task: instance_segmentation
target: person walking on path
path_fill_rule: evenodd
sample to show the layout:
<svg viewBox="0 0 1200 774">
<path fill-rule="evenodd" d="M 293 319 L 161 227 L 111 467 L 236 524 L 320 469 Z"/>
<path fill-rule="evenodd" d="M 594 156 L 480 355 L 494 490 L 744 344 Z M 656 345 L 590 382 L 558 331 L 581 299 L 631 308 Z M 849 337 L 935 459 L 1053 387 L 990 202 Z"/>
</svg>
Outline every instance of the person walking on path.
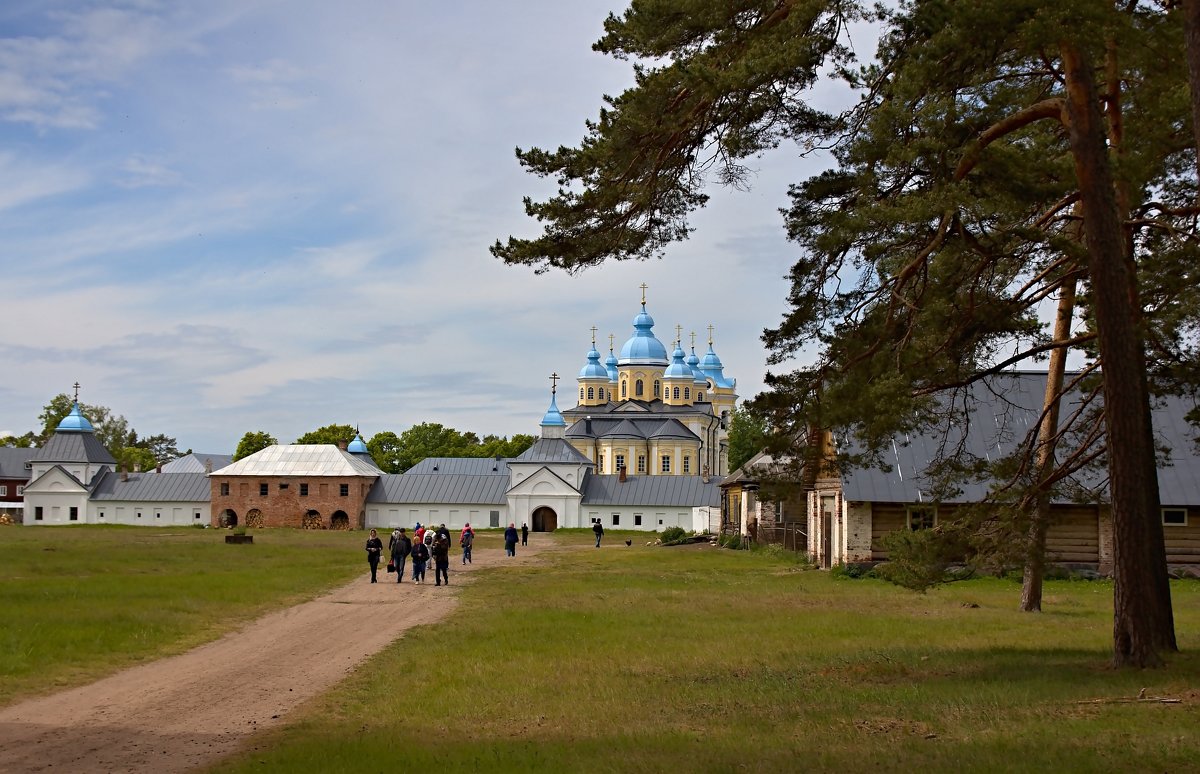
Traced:
<svg viewBox="0 0 1200 774">
<path fill-rule="evenodd" d="M 527 523 L 523 523 L 521 530 L 521 546 L 527 546 L 529 530 Z"/>
<path fill-rule="evenodd" d="M 504 533 L 505 551 L 507 556 L 515 556 L 515 549 L 518 539 L 518 534 L 514 523 L 510 523 Z"/>
<path fill-rule="evenodd" d="M 394 565 L 397 579 L 396 583 L 402 582 L 406 561 L 412 550 L 412 542 L 405 533 L 405 529 L 401 526 L 393 535 L 393 539 L 390 546 L 392 561 Z"/>
<path fill-rule="evenodd" d="M 371 529 L 365 547 L 370 568 L 371 576 L 370 583 L 377 583 L 377 571 L 380 559 L 383 549 L 383 543 L 378 537 L 376 529 Z"/>
<path fill-rule="evenodd" d="M 450 541 L 448 536 L 444 535 L 439 531 L 435 539 L 433 549 L 433 554 L 435 565 L 435 585 L 441 586 L 444 580 L 445 585 L 449 585 L 448 576 Z"/>
<path fill-rule="evenodd" d="M 599 549 L 604 531 L 603 527 L 599 520 L 598 520 L 593 523 L 593 531 L 595 535 L 595 547 Z"/>
<path fill-rule="evenodd" d="M 472 550 L 475 533 L 468 522 L 460 534 L 460 545 L 462 549 L 462 564 L 472 563 Z"/>
<path fill-rule="evenodd" d="M 415 527 L 414 534 L 412 539 L 414 543 L 419 543 L 424 542 L 423 539 L 426 529 L 420 522 L 417 522 Z"/>
<path fill-rule="evenodd" d="M 412 547 L 411 555 L 412 561 L 412 579 L 415 584 L 423 584 L 425 575 L 426 564 L 430 557 L 429 551 L 426 545 L 422 542 L 415 542 Z"/>
</svg>

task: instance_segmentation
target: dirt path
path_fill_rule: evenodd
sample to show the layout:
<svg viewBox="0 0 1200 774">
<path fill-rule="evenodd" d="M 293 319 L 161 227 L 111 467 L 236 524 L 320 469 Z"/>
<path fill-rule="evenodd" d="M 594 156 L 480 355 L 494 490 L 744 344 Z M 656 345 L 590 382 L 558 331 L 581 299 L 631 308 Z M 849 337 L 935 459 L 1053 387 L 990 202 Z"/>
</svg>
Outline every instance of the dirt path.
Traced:
<svg viewBox="0 0 1200 774">
<path fill-rule="evenodd" d="M 501 549 L 477 550 L 473 564 L 463 568 L 457 555 L 452 556 L 449 587 L 435 587 L 431 569 L 425 585 L 413 585 L 407 576 L 400 585 L 380 569 L 380 583 L 370 584 L 366 575 L 318 599 L 267 615 L 222 638 L 183 654 L 127 670 L 95 683 L 0 709 L 0 772 L 161 772 L 182 771 L 208 764 L 234 751 L 255 732 L 282 723 L 287 712 L 338 683 L 358 665 L 414 626 L 439 621 L 455 609 L 458 583 L 470 584 L 474 570 L 504 562 L 527 564 L 538 554 L 539 542 L 532 534 L 530 546 L 519 548 L 516 558 L 505 557 Z"/>
</svg>

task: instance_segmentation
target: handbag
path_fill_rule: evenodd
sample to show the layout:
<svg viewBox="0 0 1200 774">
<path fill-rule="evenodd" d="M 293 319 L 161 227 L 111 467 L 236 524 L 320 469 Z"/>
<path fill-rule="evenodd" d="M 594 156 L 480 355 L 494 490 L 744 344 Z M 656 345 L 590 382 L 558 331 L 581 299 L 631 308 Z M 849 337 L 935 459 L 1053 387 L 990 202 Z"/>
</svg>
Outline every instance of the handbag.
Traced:
<svg viewBox="0 0 1200 774">
<path fill-rule="evenodd" d="M 394 561 L 390 560 L 385 570 L 389 573 L 393 573 L 396 571 L 396 567 Z"/>
</svg>

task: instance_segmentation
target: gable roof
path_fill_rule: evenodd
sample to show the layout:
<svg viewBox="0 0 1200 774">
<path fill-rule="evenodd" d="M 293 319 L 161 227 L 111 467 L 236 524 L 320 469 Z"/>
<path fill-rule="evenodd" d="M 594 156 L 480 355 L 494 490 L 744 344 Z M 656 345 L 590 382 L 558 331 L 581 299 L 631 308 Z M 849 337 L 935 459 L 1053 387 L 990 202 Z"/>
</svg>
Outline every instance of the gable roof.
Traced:
<svg viewBox="0 0 1200 774">
<path fill-rule="evenodd" d="M 487 504 L 502 505 L 506 503 L 505 495 L 508 485 L 508 476 L 441 473 L 424 474 L 411 472 L 403 474 L 384 474 L 379 476 L 366 497 L 366 502 L 404 504 L 408 503 Z"/>
<path fill-rule="evenodd" d="M 202 473 L 209 472 L 206 468 L 206 463 L 211 463 L 211 471 L 215 472 L 233 463 L 231 454 L 214 454 L 190 453 L 162 465 L 162 473 Z"/>
<path fill-rule="evenodd" d="M 36 450 L 33 448 L 13 447 L 0 446 L 0 478 L 27 480 L 31 477 L 31 471 L 27 466 Z"/>
<path fill-rule="evenodd" d="M 564 490 L 568 490 L 574 496 L 579 494 L 581 490 L 566 480 L 552 469 L 548 467 L 541 467 L 534 471 L 528 476 L 511 486 L 506 492 L 510 495 L 519 495 L 526 494 L 539 483 L 542 483 L 549 479 L 561 486 Z"/>
<path fill-rule="evenodd" d="M 1043 407 L 1046 372 L 1009 372 L 975 384 L 970 389 L 971 411 L 967 421 L 944 435 L 938 431 L 918 435 L 904 434 L 894 437 L 891 452 L 885 454 L 886 471 L 875 467 L 850 470 L 842 477 L 843 495 L 849 501 L 911 503 L 931 501 L 931 483 L 924 472 L 943 446 L 953 448 L 960 443 L 966 452 L 991 461 L 1011 453 L 1034 428 Z M 1170 396 L 1158 401 L 1152 412 L 1156 444 L 1170 447 L 1172 464 L 1166 467 L 1160 460 L 1158 470 L 1160 501 L 1163 505 L 1200 505 L 1200 456 L 1196 453 L 1190 424 L 1185 419 L 1188 407 L 1183 399 Z M 982 501 L 988 494 L 988 481 L 959 484 L 960 493 L 946 502 L 961 503 Z M 1083 485 L 1094 486 L 1107 495 L 1107 487 L 1097 473 L 1082 470 L 1073 478 Z M 836 440 L 854 452 L 862 449 L 851 435 L 835 434 Z M 1063 415 L 1080 400 L 1069 395 L 1064 400 Z M 1070 502 L 1061 494 L 1053 500 L 1057 503 Z"/>
<path fill-rule="evenodd" d="M 368 476 L 373 478 L 382 475 L 378 469 L 332 444 L 291 444 L 287 445 L 273 445 L 240 460 L 220 470 L 219 475 L 272 476 Z"/>
<path fill-rule="evenodd" d="M 52 478 L 59 477 L 66 479 L 67 483 L 75 485 L 82 491 L 87 491 L 88 486 L 67 470 L 61 465 L 55 464 L 25 486 L 25 492 L 28 494 L 34 494 L 39 492 L 39 488 Z M 109 469 L 103 466 L 96 476 L 102 475 Z"/>
<path fill-rule="evenodd" d="M 176 502 L 208 502 L 211 496 L 211 486 L 207 475 L 203 472 L 169 473 L 159 473 L 153 472 L 128 474 L 128 479 L 122 482 L 120 473 L 107 471 L 94 483 L 91 498 L 97 500 Z"/>
<path fill-rule="evenodd" d="M 472 475 L 485 475 L 508 476 L 508 461 L 504 459 L 497 459 L 490 457 L 478 458 L 429 457 L 422 460 L 406 471 L 403 475 L 422 474 L 430 474 L 453 475 L 459 474 Z"/>
<path fill-rule="evenodd" d="M 630 476 L 621 484 L 619 475 L 590 475 L 584 483 L 582 505 L 638 506 L 653 507 L 696 507 L 720 505 L 720 489 L 716 479 L 705 483 L 702 477 L 685 475 Z"/>
<path fill-rule="evenodd" d="M 532 463 L 536 464 L 559 463 L 579 464 L 592 465 L 591 461 L 562 438 L 540 438 L 531 447 L 517 457 L 509 460 L 509 464 L 517 464 Z"/>
</svg>

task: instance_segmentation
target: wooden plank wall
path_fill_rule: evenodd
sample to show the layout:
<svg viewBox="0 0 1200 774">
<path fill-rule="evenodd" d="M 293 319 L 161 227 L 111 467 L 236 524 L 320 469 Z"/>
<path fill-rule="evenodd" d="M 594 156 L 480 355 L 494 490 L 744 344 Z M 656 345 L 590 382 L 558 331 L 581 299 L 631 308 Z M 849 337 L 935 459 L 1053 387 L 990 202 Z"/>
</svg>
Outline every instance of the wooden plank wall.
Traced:
<svg viewBox="0 0 1200 774">
<path fill-rule="evenodd" d="M 1188 508 L 1187 526 L 1163 525 L 1168 564 L 1200 564 L 1200 508 Z"/>
</svg>

